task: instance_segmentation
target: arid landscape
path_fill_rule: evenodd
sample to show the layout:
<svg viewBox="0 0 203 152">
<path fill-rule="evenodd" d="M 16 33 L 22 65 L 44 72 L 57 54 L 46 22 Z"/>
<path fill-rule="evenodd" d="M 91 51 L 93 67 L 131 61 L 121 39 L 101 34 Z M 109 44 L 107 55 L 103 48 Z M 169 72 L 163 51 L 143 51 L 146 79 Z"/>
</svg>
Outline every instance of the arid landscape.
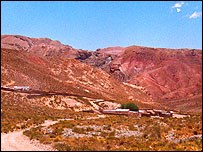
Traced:
<svg viewBox="0 0 203 152">
<path fill-rule="evenodd" d="M 40 151 L 45 150 L 74 151 L 133 150 L 133 151 L 142 150 L 202 150 L 202 57 L 202 50 L 194 49 L 174 49 L 154 48 L 137 46 L 121 47 L 110 47 L 91 51 L 73 48 L 48 38 L 33 38 L 17 35 L 1 35 L 1 135 L 2 139 L 1 146 L 1 150 L 32 150 Z M 121 108 L 121 104 L 134 103 L 140 108 L 137 115 L 121 114 L 110 114 L 101 112 L 104 110 L 113 110 Z M 153 109 L 165 111 L 172 111 L 171 116 L 167 117 L 160 115 L 153 115 Z M 17 140 L 23 141 L 21 145 L 16 144 Z"/>
<path fill-rule="evenodd" d="M 143 104 L 156 106 L 156 102 L 160 106 L 162 105 L 170 109 L 185 111 L 197 111 L 201 112 L 202 102 L 202 50 L 188 49 L 161 49 L 133 46 L 124 48 L 120 47 L 111 47 L 104 49 L 98 49 L 95 51 L 79 50 L 52 40 L 47 38 L 29 38 L 24 36 L 12 35 L 3 35 L 1 38 L 2 49 L 2 68 L 1 72 L 3 85 L 7 83 L 16 82 L 11 85 L 6 86 L 23 85 L 28 86 L 34 89 L 74 93 L 91 97 L 102 98 L 124 102 L 132 101 L 138 104 Z"/>
<path fill-rule="evenodd" d="M 197 1 L 1 1 L 1 151 L 202 151 L 202 1 Z"/>
</svg>

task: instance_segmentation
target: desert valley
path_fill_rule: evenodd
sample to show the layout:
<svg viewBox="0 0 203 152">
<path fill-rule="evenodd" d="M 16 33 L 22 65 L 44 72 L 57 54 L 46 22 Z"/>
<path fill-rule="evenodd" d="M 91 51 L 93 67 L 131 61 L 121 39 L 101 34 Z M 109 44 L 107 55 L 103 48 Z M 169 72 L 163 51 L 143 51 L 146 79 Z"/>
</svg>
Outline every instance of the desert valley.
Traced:
<svg viewBox="0 0 203 152">
<path fill-rule="evenodd" d="M 81 151 L 127 150 L 202 150 L 202 55 L 202 50 L 194 49 L 178 49 L 154 48 L 137 46 L 100 48 L 94 51 L 76 49 L 68 45 L 64 45 L 58 41 L 47 38 L 34 38 L 18 35 L 1 35 L 1 135 L 2 139 L 1 144 L 2 150 L 38 150 Z M 17 145 L 14 141 L 18 139 L 23 145 Z M 137 109 L 132 109 L 135 105 Z"/>
</svg>

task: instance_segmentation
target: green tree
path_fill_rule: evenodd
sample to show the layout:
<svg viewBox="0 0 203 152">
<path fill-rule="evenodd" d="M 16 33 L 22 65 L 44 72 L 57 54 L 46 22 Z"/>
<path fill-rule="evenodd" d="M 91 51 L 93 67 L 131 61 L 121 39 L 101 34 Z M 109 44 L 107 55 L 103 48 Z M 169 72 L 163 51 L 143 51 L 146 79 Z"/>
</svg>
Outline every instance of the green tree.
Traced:
<svg viewBox="0 0 203 152">
<path fill-rule="evenodd" d="M 132 111 L 138 111 L 140 109 L 133 103 L 127 103 L 127 106 L 126 104 L 127 109 L 130 109 Z"/>
<path fill-rule="evenodd" d="M 121 104 L 121 109 L 130 109 L 132 111 L 138 111 L 140 109 L 133 103 L 129 103 L 125 104 Z"/>
<path fill-rule="evenodd" d="M 121 104 L 121 108 L 120 106 L 121 109 L 125 109 L 125 104 Z"/>
</svg>

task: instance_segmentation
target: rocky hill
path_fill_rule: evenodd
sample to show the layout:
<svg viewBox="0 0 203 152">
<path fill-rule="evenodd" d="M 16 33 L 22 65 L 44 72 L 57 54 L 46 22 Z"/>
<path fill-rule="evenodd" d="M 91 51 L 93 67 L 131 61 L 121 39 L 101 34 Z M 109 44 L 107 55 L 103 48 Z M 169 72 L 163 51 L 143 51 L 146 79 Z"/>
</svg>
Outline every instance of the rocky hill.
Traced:
<svg viewBox="0 0 203 152">
<path fill-rule="evenodd" d="M 140 87 L 144 88 L 152 98 L 170 107 L 176 107 L 176 109 L 185 109 L 189 110 L 189 107 L 195 108 L 197 111 L 201 111 L 201 108 L 199 108 L 202 104 L 202 50 L 192 49 L 172 49 L 154 48 L 135 46 L 125 47 L 127 48 L 117 47 L 111 47 L 103 49 L 98 49 L 97 51 L 93 52 L 91 56 L 83 60 L 81 59 L 79 60 L 92 66 L 98 67 L 102 69 L 119 81 L 134 85 L 136 87 Z"/>
<path fill-rule="evenodd" d="M 201 93 L 202 81 L 202 50 L 188 49 L 159 49 L 144 47 L 132 46 L 124 48 L 118 47 L 113 47 L 105 49 L 101 49 L 93 53 L 93 55 L 86 59 L 82 61 L 90 65 L 102 68 L 117 79 L 121 81 L 126 82 L 140 86 L 145 87 L 151 93 L 153 97 L 157 97 L 163 99 L 178 99 L 187 96 L 193 96 L 197 94 Z M 106 61 L 102 63 L 102 61 Z"/>
<path fill-rule="evenodd" d="M 2 83 L 6 84 L 10 82 L 15 82 L 15 84 L 28 85 L 35 88 L 53 90 L 60 90 L 78 93 L 83 95 L 122 101 L 131 101 L 139 103 L 146 103 L 150 105 L 155 105 L 154 103 L 179 110 L 196 110 L 201 111 L 202 99 L 202 50 L 190 49 L 173 49 L 153 48 L 136 46 L 124 47 L 112 47 L 91 51 L 75 49 L 70 46 L 61 44 L 59 41 L 54 41 L 47 38 L 32 38 L 16 35 L 3 35 L 1 38 L 2 57 L 1 62 Z M 151 99 L 153 97 L 153 103 Z"/>
<path fill-rule="evenodd" d="M 23 50 L 5 49 L 1 48 L 1 85 L 6 87 L 21 86 L 28 86 L 33 89 L 45 91 L 51 91 L 63 93 L 69 93 L 95 99 L 103 99 L 120 103 L 133 102 L 142 107 L 152 107 L 153 103 L 157 106 L 152 100 L 145 92 L 135 88 L 126 85 L 113 78 L 107 73 L 100 69 L 92 67 L 74 59 L 67 59 L 52 57 L 47 57 L 40 56 L 28 51 Z"/>
</svg>

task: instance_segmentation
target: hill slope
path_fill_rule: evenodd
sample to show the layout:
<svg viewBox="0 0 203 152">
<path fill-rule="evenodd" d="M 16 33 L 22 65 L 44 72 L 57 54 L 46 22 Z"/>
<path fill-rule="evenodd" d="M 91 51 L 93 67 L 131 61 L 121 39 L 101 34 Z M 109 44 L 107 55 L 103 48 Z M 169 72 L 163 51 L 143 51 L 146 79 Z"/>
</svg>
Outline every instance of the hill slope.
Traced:
<svg viewBox="0 0 203 152">
<path fill-rule="evenodd" d="M 145 87 L 151 93 L 153 97 L 158 97 L 162 99 L 176 99 L 181 98 L 187 96 L 192 96 L 201 93 L 202 81 L 202 50 L 182 49 L 159 49 L 134 46 L 123 48 L 119 47 L 102 49 L 98 50 L 94 56 L 108 56 L 109 62 L 99 65 L 95 63 L 94 66 L 102 68 L 113 76 L 118 80 Z M 86 60 L 82 61 L 93 65 L 94 62 L 90 62 L 94 60 L 93 57 L 89 57 Z"/>
<path fill-rule="evenodd" d="M 5 49 L 1 49 L 1 83 L 3 86 L 12 87 L 15 85 L 24 86 L 28 86 L 34 89 L 49 91 L 54 91 L 58 92 L 71 93 L 77 95 L 99 99 L 115 100 L 122 103 L 133 101 L 134 102 L 141 106 L 146 106 L 154 104 L 150 98 L 143 92 L 138 89 L 125 85 L 117 80 L 113 78 L 105 72 L 99 69 L 89 66 L 78 61 L 74 59 L 65 59 L 49 57 L 41 57 L 29 52 L 17 50 Z"/>
<path fill-rule="evenodd" d="M 201 106 L 202 104 L 202 50 L 188 49 L 165 49 L 153 48 L 134 46 L 124 48 L 120 47 L 112 47 L 103 49 L 99 49 L 93 53 L 93 55 L 86 59 L 81 61 L 88 64 L 92 66 L 98 67 L 104 70 L 112 76 L 118 80 L 132 84 L 138 87 L 142 87 L 146 89 L 153 99 L 160 101 L 160 103 L 174 108 L 185 110 L 192 106 L 192 110 L 196 105 L 196 108 Z M 201 112 L 201 109 L 197 110 Z"/>
<path fill-rule="evenodd" d="M 192 106 L 192 109 L 200 109 L 197 111 L 201 111 L 202 99 L 202 50 L 188 49 L 167 49 L 143 47 L 138 46 L 122 47 L 111 47 L 94 51 L 81 50 L 75 49 L 67 45 L 63 45 L 58 41 L 54 41 L 47 38 L 32 38 L 16 35 L 2 35 L 1 40 L 2 48 L 13 49 L 20 51 L 13 56 L 17 56 L 21 54 L 19 65 L 30 65 L 23 67 L 30 70 L 29 67 L 34 67 L 38 69 L 33 71 L 38 73 L 39 77 L 35 80 L 30 80 L 30 84 L 35 84 L 32 87 L 51 90 L 56 89 L 61 90 L 61 88 L 69 88 L 68 90 L 74 90 L 78 93 L 82 93 L 88 95 L 93 93 L 95 95 L 102 98 L 106 97 L 112 99 L 132 100 L 146 102 L 150 103 L 151 98 L 159 104 L 164 105 L 170 108 L 185 110 Z M 31 73 L 26 71 L 27 79 L 29 79 L 33 77 Z M 14 61 L 14 64 L 10 65 L 11 70 L 15 66 L 18 61 Z M 18 67 L 16 71 L 22 71 L 22 67 Z M 8 68 L 3 66 L 3 70 L 10 71 Z M 134 92 L 129 93 L 131 89 L 138 90 Z M 38 79 L 40 79 L 43 74 L 43 81 Z M 142 95 L 138 95 L 137 92 L 141 92 Z M 24 82 L 26 75 L 21 81 Z M 58 88 L 55 84 L 60 84 Z M 26 54 L 26 58 L 24 58 L 24 53 Z M 111 76 L 115 78 L 115 79 L 109 77 Z M 96 68 L 102 69 L 102 71 Z M 123 89 L 127 87 L 129 89 Z"/>
</svg>

